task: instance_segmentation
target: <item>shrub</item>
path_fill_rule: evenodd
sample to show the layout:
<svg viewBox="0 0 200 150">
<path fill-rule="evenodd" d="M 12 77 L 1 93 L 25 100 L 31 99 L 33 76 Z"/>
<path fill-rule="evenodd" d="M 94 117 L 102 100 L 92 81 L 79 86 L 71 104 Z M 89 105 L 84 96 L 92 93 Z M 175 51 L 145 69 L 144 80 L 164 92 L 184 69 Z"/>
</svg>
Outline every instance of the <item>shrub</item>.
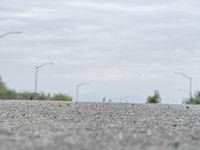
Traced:
<svg viewBox="0 0 200 150">
<path fill-rule="evenodd" d="M 154 92 L 154 95 L 152 96 L 148 96 L 147 99 L 147 103 L 161 103 L 161 98 L 159 93 L 156 89 Z"/>
<path fill-rule="evenodd" d="M 26 100 L 51 100 L 66 101 L 72 101 L 72 97 L 68 96 L 69 95 L 59 94 L 55 94 L 52 96 L 49 94 L 42 93 L 28 92 L 21 92 L 17 94 L 17 99 Z"/>
<path fill-rule="evenodd" d="M 13 90 L 8 89 L 6 85 L 2 80 L 0 76 L 0 99 L 16 99 L 17 97 L 17 93 Z"/>
<path fill-rule="evenodd" d="M 194 96 L 193 98 L 189 98 L 183 101 L 183 103 L 190 104 L 200 104 L 200 91 L 197 91 Z"/>
<path fill-rule="evenodd" d="M 53 100 L 64 101 L 72 101 L 72 97 L 70 97 L 70 96 L 59 93 L 60 94 L 54 94 L 51 99 Z"/>
</svg>

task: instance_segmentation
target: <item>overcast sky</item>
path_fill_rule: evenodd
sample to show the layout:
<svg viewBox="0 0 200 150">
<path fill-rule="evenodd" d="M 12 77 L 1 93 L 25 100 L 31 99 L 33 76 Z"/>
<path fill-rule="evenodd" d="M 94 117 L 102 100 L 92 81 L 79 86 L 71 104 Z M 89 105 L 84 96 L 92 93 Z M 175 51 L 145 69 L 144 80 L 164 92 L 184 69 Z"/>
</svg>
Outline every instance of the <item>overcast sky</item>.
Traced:
<svg viewBox="0 0 200 150">
<path fill-rule="evenodd" d="M 75 98 L 75 88 L 77 84 L 84 82 L 90 82 L 90 84 L 80 87 L 80 101 L 101 101 L 103 97 L 117 101 L 121 98 L 127 96 L 129 102 L 145 103 L 146 97 L 153 94 L 154 90 L 159 90 L 163 103 L 181 103 L 183 98 L 187 97 L 189 93 L 179 90 L 182 89 L 188 90 L 189 81 L 185 78 L 181 76 L 173 74 L 174 71 L 183 72 L 193 77 L 193 88 L 194 92 L 200 88 L 200 37 L 200 12 L 199 8 L 200 4 L 199 0 L 158 0 L 140 0 L 56 0 L 1 0 L 0 7 L 0 34 L 12 31 L 20 31 L 24 34 L 16 35 L 10 35 L 0 39 L 0 74 L 9 87 L 18 91 L 34 91 L 34 72 L 35 66 L 48 62 L 55 62 L 55 65 L 46 66 L 39 69 L 38 90 L 45 92 L 60 92 L 71 95 Z"/>
</svg>

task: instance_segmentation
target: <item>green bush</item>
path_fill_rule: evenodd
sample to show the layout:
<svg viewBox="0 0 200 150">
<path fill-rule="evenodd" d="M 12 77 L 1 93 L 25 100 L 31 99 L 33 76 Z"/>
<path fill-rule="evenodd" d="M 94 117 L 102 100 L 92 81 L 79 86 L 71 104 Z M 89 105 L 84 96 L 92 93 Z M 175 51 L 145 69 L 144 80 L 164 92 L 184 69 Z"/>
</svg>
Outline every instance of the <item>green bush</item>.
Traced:
<svg viewBox="0 0 200 150">
<path fill-rule="evenodd" d="M 54 94 L 51 99 L 53 100 L 64 101 L 72 101 L 72 97 L 71 97 L 67 95 L 61 94 L 62 93 L 58 94 Z"/>
<path fill-rule="evenodd" d="M 35 100 L 40 99 L 40 94 L 32 92 L 19 92 L 17 95 L 17 99 L 21 99 L 24 100 L 22 99 L 29 100 Z"/>
<path fill-rule="evenodd" d="M 161 98 L 159 93 L 156 89 L 154 92 L 154 95 L 152 96 L 148 96 L 147 99 L 147 103 L 161 103 Z"/>
<path fill-rule="evenodd" d="M 2 80 L 0 76 L 0 99 L 16 99 L 17 95 L 17 93 L 13 90 L 8 89 L 6 85 Z"/>
<path fill-rule="evenodd" d="M 72 101 L 72 97 L 64 94 L 54 94 L 52 97 L 51 94 L 40 93 L 30 92 L 21 92 L 17 94 L 17 99 L 26 100 L 50 100 L 65 101 Z"/>
<path fill-rule="evenodd" d="M 183 103 L 190 104 L 200 104 L 200 91 L 197 91 L 194 96 L 193 98 L 189 98 L 183 101 Z"/>
</svg>

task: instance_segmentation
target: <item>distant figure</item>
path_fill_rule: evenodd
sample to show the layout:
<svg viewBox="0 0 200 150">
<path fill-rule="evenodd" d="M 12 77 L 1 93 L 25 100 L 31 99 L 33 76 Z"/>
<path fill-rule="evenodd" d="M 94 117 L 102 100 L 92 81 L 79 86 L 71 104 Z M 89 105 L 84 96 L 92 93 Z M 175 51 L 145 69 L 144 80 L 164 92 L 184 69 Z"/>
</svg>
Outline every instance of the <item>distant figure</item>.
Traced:
<svg viewBox="0 0 200 150">
<path fill-rule="evenodd" d="M 106 102 L 106 98 L 104 97 L 102 100 L 103 104 L 104 103 Z"/>
</svg>

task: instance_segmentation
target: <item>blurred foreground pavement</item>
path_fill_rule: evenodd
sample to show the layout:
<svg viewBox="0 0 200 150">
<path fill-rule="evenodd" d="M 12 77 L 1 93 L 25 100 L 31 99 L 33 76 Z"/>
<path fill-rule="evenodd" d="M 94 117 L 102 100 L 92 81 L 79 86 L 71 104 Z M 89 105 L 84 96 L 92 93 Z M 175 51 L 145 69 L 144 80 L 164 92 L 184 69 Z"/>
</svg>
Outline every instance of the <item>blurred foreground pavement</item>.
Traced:
<svg viewBox="0 0 200 150">
<path fill-rule="evenodd" d="M 98 103 L 78 103 L 38 101 L 16 101 L 0 101 L 0 150 L 178 150 L 200 150 L 200 106 L 188 105 L 158 105 L 136 104 L 120 104 Z"/>
</svg>

